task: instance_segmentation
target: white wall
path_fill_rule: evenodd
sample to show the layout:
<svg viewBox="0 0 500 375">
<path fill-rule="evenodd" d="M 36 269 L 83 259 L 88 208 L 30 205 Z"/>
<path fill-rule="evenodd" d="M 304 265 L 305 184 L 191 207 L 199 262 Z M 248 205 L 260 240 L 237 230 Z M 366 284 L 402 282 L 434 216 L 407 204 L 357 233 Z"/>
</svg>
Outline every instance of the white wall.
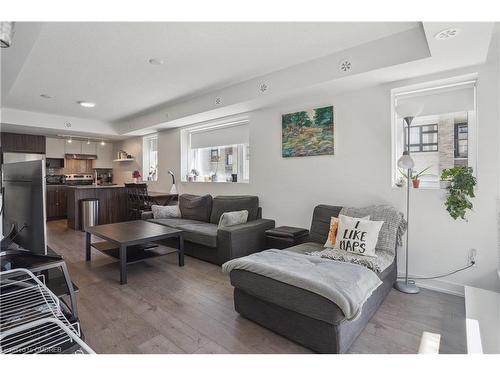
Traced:
<svg viewBox="0 0 500 375">
<path fill-rule="evenodd" d="M 134 161 L 120 162 L 113 162 L 113 183 L 120 184 L 133 182 L 132 171 L 139 170 L 143 176 L 142 165 L 142 137 L 135 137 L 119 142 L 115 142 L 113 145 L 113 159 L 116 159 L 119 151 L 122 150 L 133 156 L 135 160 Z"/>
<path fill-rule="evenodd" d="M 495 203 L 499 191 L 498 122 L 498 56 L 496 52 L 485 65 L 408 81 L 399 82 L 335 96 L 299 97 L 274 107 L 250 113 L 251 172 L 249 184 L 182 183 L 178 188 L 181 193 L 242 194 L 259 195 L 264 217 L 276 219 L 278 225 L 290 225 L 309 227 L 314 206 L 321 203 L 337 205 L 361 206 L 376 203 L 389 203 L 404 211 L 404 190 L 391 187 L 391 142 L 390 89 L 415 83 L 478 72 L 478 141 L 477 196 L 474 200 L 474 211 L 468 214 L 469 222 L 452 220 L 443 206 L 445 192 L 441 190 L 413 190 L 411 199 L 410 270 L 411 275 L 429 276 L 465 266 L 470 247 L 478 249 L 478 265 L 472 269 L 438 281 L 424 282 L 427 286 L 461 294 L 465 284 L 491 289 L 500 290 L 497 269 L 499 262 L 497 220 Z M 335 105 L 335 156 L 325 156 L 285 159 L 281 157 L 281 114 L 305 108 L 329 105 Z M 180 129 L 159 132 L 159 182 L 150 183 L 150 190 L 169 191 L 171 183 L 166 171 L 172 169 L 180 181 Z M 400 270 L 403 270 L 404 254 L 400 252 Z"/>
</svg>

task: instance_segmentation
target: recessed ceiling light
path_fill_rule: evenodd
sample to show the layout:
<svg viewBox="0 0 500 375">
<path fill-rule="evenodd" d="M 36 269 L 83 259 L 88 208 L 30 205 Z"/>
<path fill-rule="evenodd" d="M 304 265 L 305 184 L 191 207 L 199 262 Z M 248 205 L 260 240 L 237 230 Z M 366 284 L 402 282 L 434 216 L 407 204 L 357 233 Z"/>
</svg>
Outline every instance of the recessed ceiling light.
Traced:
<svg viewBox="0 0 500 375">
<path fill-rule="evenodd" d="M 100 143 L 101 146 L 105 146 L 106 144 L 104 140 L 102 139 Z"/>
<path fill-rule="evenodd" d="M 455 37 L 459 34 L 460 30 L 461 29 L 455 28 L 450 28 L 441 31 L 437 33 L 434 37 L 437 40 L 444 40 L 449 39 Z"/>
<path fill-rule="evenodd" d="M 40 94 L 40 97 L 46 99 L 50 99 L 53 97 L 47 94 Z"/>
<path fill-rule="evenodd" d="M 162 65 L 164 64 L 164 60 L 156 58 L 151 58 L 147 61 L 151 64 L 154 65 Z"/>
<path fill-rule="evenodd" d="M 91 108 L 95 107 L 96 104 L 92 102 L 82 101 L 78 101 L 77 103 L 81 106 L 87 108 Z"/>
</svg>

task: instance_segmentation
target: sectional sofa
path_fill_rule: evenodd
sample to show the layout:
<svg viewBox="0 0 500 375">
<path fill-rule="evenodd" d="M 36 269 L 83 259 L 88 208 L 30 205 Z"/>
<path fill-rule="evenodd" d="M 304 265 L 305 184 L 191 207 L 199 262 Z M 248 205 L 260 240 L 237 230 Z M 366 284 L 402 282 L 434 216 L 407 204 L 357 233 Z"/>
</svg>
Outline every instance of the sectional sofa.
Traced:
<svg viewBox="0 0 500 375">
<path fill-rule="evenodd" d="M 390 265 L 382 272 L 377 275 L 382 282 L 365 302 L 359 316 L 354 320 L 347 320 L 339 307 L 327 298 L 304 289 L 255 273 L 246 270 L 236 269 L 230 272 L 231 283 L 234 287 L 234 304 L 236 311 L 245 317 L 273 331 L 320 353 L 345 353 L 373 316 L 391 289 L 397 277 L 396 256 Z M 329 231 L 331 217 L 337 217 L 341 211 L 342 207 L 325 205 L 317 205 L 314 210 L 309 241 L 286 249 L 300 254 L 323 250 Z M 394 254 L 398 244 L 394 244 Z"/>
<path fill-rule="evenodd" d="M 215 196 L 207 195 L 202 196 L 185 194 L 179 197 L 180 218 L 174 218 L 154 219 L 152 212 L 147 212 L 142 215 L 143 219 L 159 224 L 184 230 L 185 248 L 185 254 L 220 265 L 229 260 L 251 254 L 265 249 L 265 231 L 275 227 L 275 220 L 263 219 L 258 197 L 254 196 Z M 221 228 L 218 227 L 219 219 L 223 212 L 248 210 L 248 223 Z M 161 243 L 167 246 L 175 246 L 174 240 L 167 240 Z"/>
</svg>

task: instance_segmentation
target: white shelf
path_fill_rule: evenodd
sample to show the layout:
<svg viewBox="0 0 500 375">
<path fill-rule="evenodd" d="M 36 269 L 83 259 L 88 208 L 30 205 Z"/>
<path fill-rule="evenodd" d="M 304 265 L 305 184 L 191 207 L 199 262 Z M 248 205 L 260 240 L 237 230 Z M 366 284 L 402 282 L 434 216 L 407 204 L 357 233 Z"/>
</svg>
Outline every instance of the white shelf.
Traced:
<svg viewBox="0 0 500 375">
<path fill-rule="evenodd" d="M 126 158 L 124 159 L 114 159 L 113 162 L 124 162 L 133 161 L 136 159 L 132 158 Z"/>
</svg>

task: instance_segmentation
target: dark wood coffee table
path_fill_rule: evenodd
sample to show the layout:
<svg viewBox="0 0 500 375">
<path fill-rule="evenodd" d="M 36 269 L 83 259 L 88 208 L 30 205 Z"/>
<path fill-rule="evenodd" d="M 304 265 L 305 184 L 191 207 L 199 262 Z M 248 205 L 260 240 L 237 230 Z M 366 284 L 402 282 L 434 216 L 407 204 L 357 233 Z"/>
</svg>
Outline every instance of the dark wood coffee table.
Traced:
<svg viewBox="0 0 500 375">
<path fill-rule="evenodd" d="M 146 248 L 140 245 L 146 244 L 152 241 L 157 241 L 173 237 L 178 238 L 179 245 L 177 250 L 178 256 L 179 266 L 184 266 L 184 246 L 183 231 L 142 220 L 131 221 L 88 227 L 86 231 L 86 261 L 91 261 L 91 247 L 107 255 L 120 260 L 120 284 L 127 284 L 127 273 L 126 268 L 127 264 L 133 263 L 172 253 L 172 251 L 154 248 Z M 91 243 L 91 235 L 97 236 L 105 241 Z"/>
</svg>

